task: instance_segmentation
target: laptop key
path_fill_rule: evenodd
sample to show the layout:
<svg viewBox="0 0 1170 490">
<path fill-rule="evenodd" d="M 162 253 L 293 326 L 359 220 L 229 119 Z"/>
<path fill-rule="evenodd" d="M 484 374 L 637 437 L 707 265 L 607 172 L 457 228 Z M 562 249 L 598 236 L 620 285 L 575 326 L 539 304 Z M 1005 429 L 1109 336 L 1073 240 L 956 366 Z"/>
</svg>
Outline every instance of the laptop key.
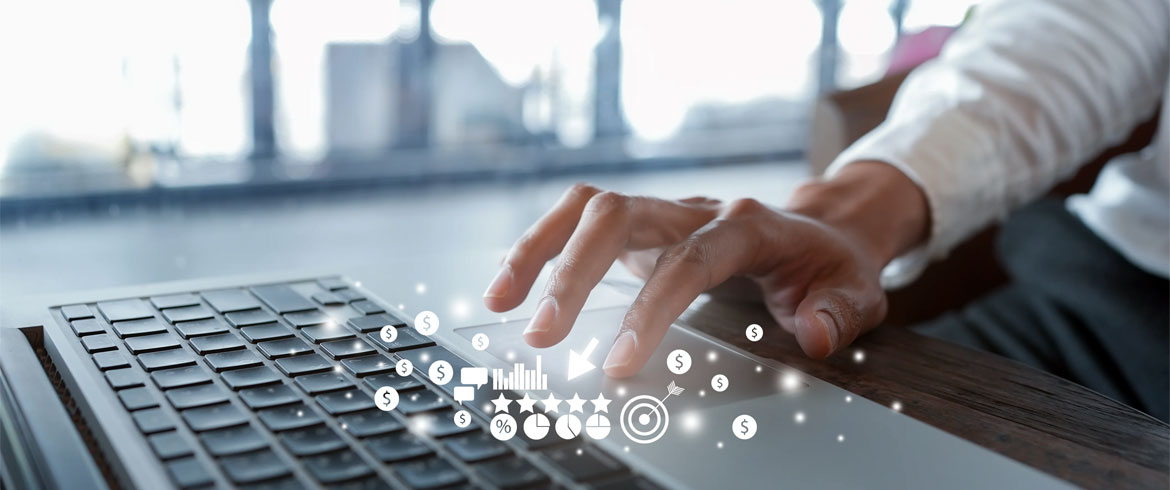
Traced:
<svg viewBox="0 0 1170 490">
<path fill-rule="evenodd" d="M 409 415 L 436 410 L 448 407 L 447 403 L 439 394 L 425 390 L 421 390 L 408 394 L 401 394 L 398 407 L 395 409 L 404 414 Z"/>
<path fill-rule="evenodd" d="M 287 285 L 279 284 L 275 285 L 256 286 L 249 289 L 265 304 L 274 310 L 277 314 L 282 314 L 300 311 L 312 310 L 316 309 L 315 304 L 302 296 Z"/>
<path fill-rule="evenodd" d="M 303 341 L 297 338 L 290 338 L 286 339 L 258 343 L 257 345 L 262 354 L 269 359 L 275 359 L 292 356 L 308 352 L 312 352 L 312 348 Z"/>
<path fill-rule="evenodd" d="M 182 416 L 192 430 L 198 432 L 213 430 L 246 424 L 249 418 L 248 414 L 228 402 L 222 404 L 189 409 L 182 411 Z"/>
<path fill-rule="evenodd" d="M 130 299 L 102 302 L 97 303 L 97 306 L 107 321 L 112 322 L 127 320 L 132 320 L 153 317 L 153 310 L 143 300 L 136 298 Z"/>
<path fill-rule="evenodd" d="M 502 489 L 510 489 L 530 487 L 547 484 L 548 476 L 522 457 L 512 457 L 473 466 L 478 474 L 491 484 Z"/>
<path fill-rule="evenodd" d="M 210 382 L 211 378 L 205 369 L 197 365 L 161 370 L 152 372 L 151 376 L 156 384 L 162 389 L 167 389 L 176 388 Z"/>
<path fill-rule="evenodd" d="M 247 341 L 254 343 L 292 337 L 294 333 L 287 327 L 276 322 L 240 328 L 240 332 Z"/>
<path fill-rule="evenodd" d="M 437 488 L 456 484 L 465 481 L 466 477 L 451 463 L 443 459 L 436 457 L 421 461 L 402 465 L 395 468 L 397 473 L 403 481 L 413 488 L 422 489 Z"/>
<path fill-rule="evenodd" d="M 146 387 L 138 387 L 136 388 L 126 389 L 118 392 L 118 396 L 125 407 L 128 411 L 133 411 L 148 408 L 158 407 L 158 399 Z"/>
<path fill-rule="evenodd" d="M 391 352 L 396 352 L 404 350 L 436 345 L 431 339 L 416 332 L 411 328 L 399 328 L 397 337 L 394 342 L 387 343 L 382 340 L 380 336 L 380 332 L 372 332 L 367 334 L 367 338 L 376 344 L 381 346 Z"/>
<path fill-rule="evenodd" d="M 350 306 L 362 314 L 369 315 L 381 313 L 385 313 L 385 310 L 377 304 L 367 300 L 360 300 L 350 303 Z"/>
<path fill-rule="evenodd" d="M 124 339 L 126 346 L 132 353 L 137 354 L 175 348 L 179 347 L 179 342 L 174 336 L 168 333 L 136 337 L 132 337 Z"/>
<path fill-rule="evenodd" d="M 151 317 L 143 319 L 113 322 L 113 329 L 119 337 L 124 338 L 166 332 L 166 327 L 164 323 L 156 318 Z"/>
<path fill-rule="evenodd" d="M 188 457 L 167 463 L 167 469 L 176 485 L 181 488 L 192 488 L 212 485 L 213 479 L 211 475 L 195 457 Z"/>
<path fill-rule="evenodd" d="M 152 408 L 134 412 L 131 414 L 136 424 L 143 433 L 148 435 L 174 429 L 175 426 L 173 420 L 162 410 L 158 408 Z"/>
<path fill-rule="evenodd" d="M 278 359 L 275 364 L 279 370 L 290 377 L 294 377 L 302 375 L 326 372 L 335 368 L 330 362 L 320 355 L 314 353 L 311 354 L 288 358 Z"/>
<path fill-rule="evenodd" d="M 376 475 L 360 479 L 330 485 L 331 490 L 390 490 L 391 488 L 388 483 L 384 481 Z"/>
<path fill-rule="evenodd" d="M 485 432 L 479 431 L 475 433 L 456 437 L 445 440 L 444 444 L 450 452 L 461 460 L 467 462 L 477 462 L 507 454 L 511 452 L 507 446 Z"/>
<path fill-rule="evenodd" d="M 179 322 L 175 324 L 176 329 L 183 338 L 188 339 L 195 337 L 225 332 L 228 330 L 227 324 L 221 320 L 214 318 L 200 320 Z"/>
<path fill-rule="evenodd" d="M 289 466 L 271 450 L 262 450 L 256 452 L 223 458 L 219 461 L 225 472 L 234 483 L 241 484 L 254 483 L 287 475 L 291 472 Z"/>
<path fill-rule="evenodd" d="M 262 364 L 262 360 L 260 356 L 249 350 L 237 350 L 208 354 L 204 359 L 207 365 L 217 372 L 254 366 Z"/>
<path fill-rule="evenodd" d="M 454 420 L 455 410 L 445 410 L 437 413 L 417 415 L 423 417 L 431 417 L 432 420 L 422 426 L 426 427 L 426 433 L 434 438 L 441 438 L 457 434 L 461 434 L 477 430 L 477 425 L 473 424 L 463 427 L 456 425 Z"/>
<path fill-rule="evenodd" d="M 103 325 L 104 324 L 93 318 L 70 321 L 70 326 L 78 337 L 82 336 L 106 332 Z"/>
<path fill-rule="evenodd" d="M 276 316 L 267 310 L 257 309 L 253 310 L 242 311 L 225 314 L 225 318 L 232 326 L 239 327 L 275 322 L 279 319 Z"/>
<path fill-rule="evenodd" d="M 462 367 L 471 367 L 471 364 L 456 355 L 450 351 L 440 346 L 429 347 L 404 351 L 396 353 L 401 357 L 410 360 L 414 366 L 429 366 L 434 362 L 440 360 L 444 360 L 450 363 L 455 373 L 459 372 Z M 450 394 L 456 385 L 456 384 L 450 383 L 439 387 Z M 402 334 L 400 330 L 400 339 Z"/>
<path fill-rule="evenodd" d="M 314 310 L 285 314 L 284 317 L 290 324 L 299 328 L 314 325 L 322 324 L 334 321 L 326 314 L 320 310 L 312 309 Z"/>
<path fill-rule="evenodd" d="M 306 427 L 318 424 L 322 422 L 318 414 L 303 404 L 294 405 L 274 408 L 263 410 L 258 412 L 259 419 L 273 432 L 278 432 Z"/>
<path fill-rule="evenodd" d="M 199 436 L 209 453 L 217 457 L 233 455 L 252 451 L 269 446 L 268 441 L 251 424 L 234 427 L 203 432 Z"/>
<path fill-rule="evenodd" d="M 351 289 L 345 289 L 343 290 L 334 291 L 334 294 L 345 302 L 350 303 L 356 301 L 366 300 L 366 298 L 364 294 L 358 291 Z"/>
<path fill-rule="evenodd" d="M 351 318 L 346 322 L 358 330 L 363 333 L 374 332 L 379 332 L 384 326 L 389 325 L 396 327 L 398 329 L 408 328 L 407 323 L 403 320 L 389 314 L 378 314 L 376 315 L 362 316 Z"/>
<path fill-rule="evenodd" d="M 190 445 L 175 431 L 170 431 L 149 436 L 149 441 L 157 456 L 163 460 L 167 460 L 192 455 L 193 451 Z"/>
<path fill-rule="evenodd" d="M 144 353 L 138 356 L 138 362 L 147 372 L 163 369 L 184 366 L 194 364 L 195 359 L 191 353 L 181 349 L 170 350 Z"/>
<path fill-rule="evenodd" d="M 347 282 L 339 278 L 324 278 L 317 281 L 319 286 L 327 291 L 333 291 L 346 289 L 350 286 Z"/>
<path fill-rule="evenodd" d="M 318 426 L 283 432 L 279 437 L 292 455 L 300 457 L 315 455 L 347 447 L 347 443 L 330 428 L 324 425 Z"/>
<path fill-rule="evenodd" d="M 341 361 L 342 367 L 355 376 L 362 377 L 374 374 L 379 374 L 393 371 L 395 367 L 394 361 L 383 355 L 378 354 L 374 355 L 352 358 Z"/>
<path fill-rule="evenodd" d="M 93 318 L 93 315 L 90 309 L 85 304 L 80 304 L 76 305 L 69 305 L 61 308 L 62 315 L 69 321 L 82 319 Z"/>
<path fill-rule="evenodd" d="M 342 392 L 319 395 L 316 399 L 318 404 L 330 414 L 335 416 L 342 414 L 355 412 L 376 407 L 373 400 L 369 395 L 357 389 Z"/>
<path fill-rule="evenodd" d="M 212 353 L 244 348 L 245 345 L 243 341 L 230 332 L 221 334 L 192 338 L 189 342 L 192 348 L 198 353 L 202 355 L 206 355 Z"/>
<path fill-rule="evenodd" d="M 350 450 L 346 450 L 308 458 L 303 460 L 310 474 L 319 481 L 327 485 L 368 476 L 374 472 L 357 454 Z"/>
<path fill-rule="evenodd" d="M 83 336 L 81 342 L 88 353 L 93 353 L 116 349 L 116 345 L 113 339 L 107 334 Z"/>
<path fill-rule="evenodd" d="M 150 302 L 156 308 L 160 310 L 197 305 L 199 304 L 199 300 L 194 294 L 186 293 L 150 297 Z"/>
<path fill-rule="evenodd" d="M 327 372 L 323 373 L 302 376 L 295 379 L 295 383 L 303 390 L 310 395 L 316 395 L 327 392 L 340 390 L 353 387 L 353 385 L 346 376 L 335 372 Z"/>
<path fill-rule="evenodd" d="M 242 289 L 236 289 L 226 289 L 202 292 L 201 295 L 218 313 L 227 313 L 260 308 L 262 306 L 257 299 Z"/>
<path fill-rule="evenodd" d="M 593 485 L 590 487 L 596 490 L 660 490 L 662 487 L 642 477 L 631 476 L 615 480 L 607 481 L 604 483 Z"/>
<path fill-rule="evenodd" d="M 218 385 L 212 384 L 206 384 L 174 389 L 166 391 L 165 395 L 175 408 L 181 410 L 221 403 L 229 400 L 229 392 Z"/>
<path fill-rule="evenodd" d="M 105 375 L 110 385 L 116 390 L 141 386 L 144 384 L 144 379 L 141 373 L 134 369 L 130 368 L 108 370 Z"/>
<path fill-rule="evenodd" d="M 242 401 L 251 408 L 255 410 L 300 402 L 301 398 L 292 388 L 282 384 L 274 385 L 243 390 L 239 392 Z"/>
<path fill-rule="evenodd" d="M 95 363 L 101 371 L 119 368 L 129 367 L 129 364 L 126 358 L 122 353 L 115 351 L 99 352 L 93 356 Z"/>
<path fill-rule="evenodd" d="M 581 482 L 615 475 L 626 471 L 626 467 L 619 461 L 591 445 L 579 447 L 571 446 L 548 450 L 543 453 L 550 462 L 575 481 Z"/>
<path fill-rule="evenodd" d="M 220 374 L 221 379 L 233 390 L 240 390 L 246 388 L 265 385 L 279 382 L 281 379 L 279 375 L 270 368 L 265 366 L 255 367 L 229 371 Z"/>
<path fill-rule="evenodd" d="M 326 325 L 309 326 L 300 331 L 312 342 L 317 343 L 341 339 L 350 338 L 354 336 L 353 332 L 342 326 L 336 325 Z"/>
<path fill-rule="evenodd" d="M 190 306 L 168 309 L 162 311 L 163 317 L 173 324 L 177 322 L 201 320 L 215 317 L 209 309 L 201 305 Z"/>
<path fill-rule="evenodd" d="M 384 462 L 391 463 L 420 457 L 432 454 L 433 450 L 425 444 L 416 436 L 406 431 L 401 431 L 390 435 L 366 439 L 364 445 L 375 457 Z"/>
<path fill-rule="evenodd" d="M 369 410 L 339 417 L 342 428 L 355 437 L 363 438 L 390 433 L 404 429 L 406 425 L 390 413 L 379 410 Z"/>
<path fill-rule="evenodd" d="M 310 297 L 315 301 L 323 306 L 341 306 L 346 303 L 338 296 L 330 292 L 319 292 L 314 294 Z"/>
<path fill-rule="evenodd" d="M 423 386 L 423 382 L 412 376 L 401 377 L 394 373 L 369 376 L 364 379 L 364 383 L 369 387 L 375 391 L 384 386 L 389 386 L 400 392 L 411 390 Z"/>
<path fill-rule="evenodd" d="M 275 479 L 267 480 L 258 483 L 241 485 L 236 487 L 242 490 L 303 490 L 307 487 L 293 476 L 289 475 Z M 332 490 L 339 490 L 337 489 L 329 489 Z"/>
<path fill-rule="evenodd" d="M 341 340 L 326 342 L 321 345 L 326 354 L 335 359 L 341 359 L 373 353 L 375 352 L 374 348 L 367 343 L 359 339 L 353 339 L 349 340 Z"/>
</svg>

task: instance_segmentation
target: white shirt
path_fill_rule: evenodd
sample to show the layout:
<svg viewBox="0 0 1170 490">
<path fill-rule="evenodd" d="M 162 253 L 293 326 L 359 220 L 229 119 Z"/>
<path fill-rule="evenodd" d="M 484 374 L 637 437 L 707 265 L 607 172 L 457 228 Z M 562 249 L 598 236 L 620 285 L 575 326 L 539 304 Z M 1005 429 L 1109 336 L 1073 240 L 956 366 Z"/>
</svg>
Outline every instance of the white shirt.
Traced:
<svg viewBox="0 0 1170 490">
<path fill-rule="evenodd" d="M 976 231 L 1043 194 L 1103 150 L 1124 140 L 1135 126 L 1149 119 L 1161 106 L 1161 121 L 1153 143 L 1141 152 L 1118 157 L 1106 165 L 1090 193 L 1069 198 L 1067 207 L 1099 236 L 1140 269 L 1170 278 L 1170 108 L 1170 0 L 1008 0 L 983 3 L 968 22 L 949 41 L 940 56 L 915 70 L 899 90 L 886 121 L 842 153 L 827 170 L 829 176 L 854 161 L 881 160 L 901 170 L 922 188 L 930 205 L 932 231 L 924 246 L 895 260 L 883 271 L 883 285 L 894 288 L 915 278 L 931 259 L 941 257 Z"/>
</svg>

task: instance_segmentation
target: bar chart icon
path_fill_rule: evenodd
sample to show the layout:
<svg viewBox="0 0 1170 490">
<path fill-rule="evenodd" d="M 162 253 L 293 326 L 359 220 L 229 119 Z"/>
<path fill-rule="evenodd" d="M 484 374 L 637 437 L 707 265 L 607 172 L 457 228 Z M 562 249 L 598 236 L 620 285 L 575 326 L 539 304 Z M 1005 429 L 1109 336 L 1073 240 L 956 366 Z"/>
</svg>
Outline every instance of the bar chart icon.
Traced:
<svg viewBox="0 0 1170 490">
<path fill-rule="evenodd" d="M 504 370 L 499 368 L 493 369 L 493 389 L 498 390 L 547 390 L 547 375 L 542 372 L 542 357 L 538 355 L 536 358 L 536 368 L 532 370 L 525 369 L 524 363 L 515 363 L 512 370 L 505 375 Z"/>
</svg>

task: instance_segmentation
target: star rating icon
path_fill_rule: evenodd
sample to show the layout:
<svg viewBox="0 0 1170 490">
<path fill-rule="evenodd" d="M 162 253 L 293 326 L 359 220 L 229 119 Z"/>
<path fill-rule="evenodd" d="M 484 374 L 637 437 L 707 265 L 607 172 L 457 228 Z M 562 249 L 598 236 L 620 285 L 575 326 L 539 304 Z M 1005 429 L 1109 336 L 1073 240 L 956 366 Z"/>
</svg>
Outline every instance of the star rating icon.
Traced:
<svg viewBox="0 0 1170 490">
<path fill-rule="evenodd" d="M 574 392 L 574 396 L 570 399 L 565 401 L 569 406 L 569 413 L 576 412 L 584 412 L 584 405 L 586 402 L 586 400 L 580 398 L 578 394 Z"/>
<path fill-rule="evenodd" d="M 593 404 L 595 413 L 600 412 L 608 412 L 608 406 L 612 400 L 606 399 L 603 393 L 599 393 L 599 395 L 597 398 L 590 401 Z"/>
<path fill-rule="evenodd" d="M 547 399 L 541 401 L 544 407 L 546 412 L 559 412 L 559 406 L 562 401 L 558 399 L 550 393 Z"/>
<path fill-rule="evenodd" d="M 512 402 L 512 400 L 508 399 L 501 393 L 497 399 L 491 400 L 495 407 L 495 413 L 501 412 L 509 412 L 508 407 Z"/>
<path fill-rule="evenodd" d="M 537 402 L 537 400 L 531 398 L 526 392 L 524 397 L 515 401 L 519 404 L 519 413 L 530 412 L 534 412 L 534 406 Z"/>
</svg>

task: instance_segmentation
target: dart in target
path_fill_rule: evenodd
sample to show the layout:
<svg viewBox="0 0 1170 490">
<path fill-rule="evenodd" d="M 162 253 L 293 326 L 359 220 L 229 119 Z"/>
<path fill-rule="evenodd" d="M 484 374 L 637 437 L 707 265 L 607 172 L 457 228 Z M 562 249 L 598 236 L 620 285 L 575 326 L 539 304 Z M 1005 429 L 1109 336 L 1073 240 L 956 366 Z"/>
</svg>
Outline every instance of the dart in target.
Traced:
<svg viewBox="0 0 1170 490">
<path fill-rule="evenodd" d="M 669 414 L 664 402 L 668 398 L 673 395 L 680 395 L 685 389 L 677 386 L 672 380 L 667 387 L 667 395 L 662 399 L 649 395 L 641 395 L 633 397 L 625 403 L 621 411 L 619 419 L 623 433 L 632 441 L 641 444 L 648 444 L 656 441 L 664 435 L 669 425 Z"/>
</svg>

